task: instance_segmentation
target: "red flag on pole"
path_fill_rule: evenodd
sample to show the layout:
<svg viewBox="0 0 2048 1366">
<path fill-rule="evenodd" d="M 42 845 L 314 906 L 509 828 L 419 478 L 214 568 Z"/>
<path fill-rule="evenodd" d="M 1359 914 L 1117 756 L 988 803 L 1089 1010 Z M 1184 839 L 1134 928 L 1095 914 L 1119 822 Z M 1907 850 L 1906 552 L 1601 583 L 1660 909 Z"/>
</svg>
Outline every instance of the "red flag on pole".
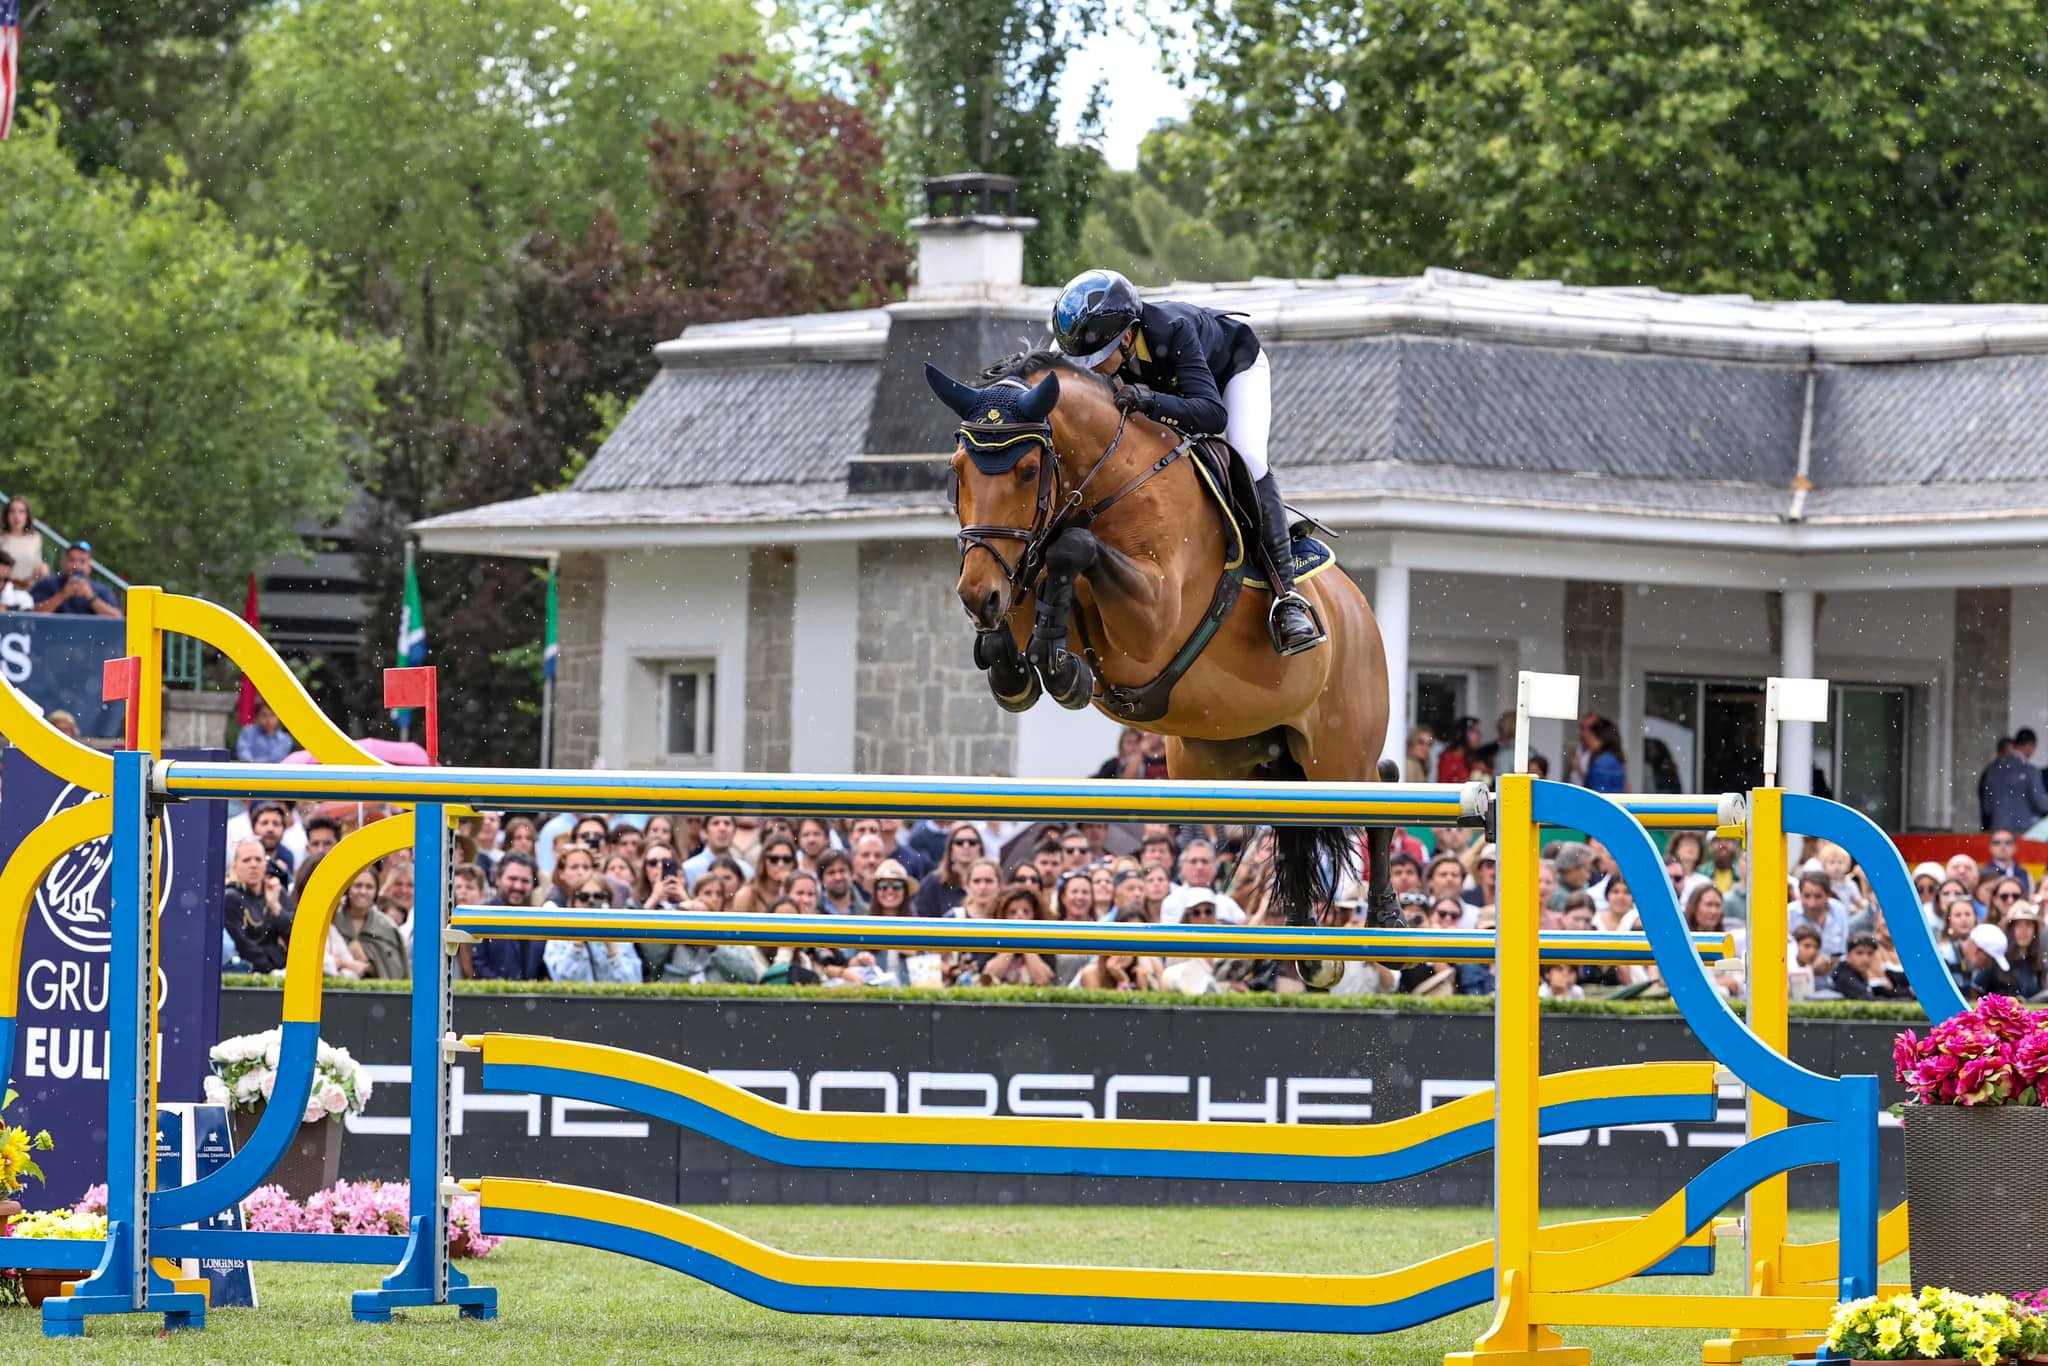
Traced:
<svg viewBox="0 0 2048 1366">
<path fill-rule="evenodd" d="M 239 725 L 246 727 L 253 724 L 259 699 L 257 688 L 245 672 L 241 677 L 237 711 Z M 243 619 L 246 623 L 260 634 L 261 626 L 258 599 L 258 584 L 256 575 L 252 572 L 248 577 Z"/>
</svg>

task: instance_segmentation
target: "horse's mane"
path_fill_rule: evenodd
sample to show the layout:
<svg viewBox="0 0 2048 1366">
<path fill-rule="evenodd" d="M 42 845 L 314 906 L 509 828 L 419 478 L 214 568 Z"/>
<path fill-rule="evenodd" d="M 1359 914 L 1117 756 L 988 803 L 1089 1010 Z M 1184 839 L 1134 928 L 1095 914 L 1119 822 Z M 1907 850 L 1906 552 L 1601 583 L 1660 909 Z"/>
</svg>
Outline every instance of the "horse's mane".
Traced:
<svg viewBox="0 0 2048 1366">
<path fill-rule="evenodd" d="M 1063 383 L 1066 376 L 1082 377 L 1106 389 L 1108 382 L 1102 376 L 1075 363 L 1070 357 L 1054 348 L 1028 350 L 1007 356 L 993 363 L 980 373 L 979 378 L 984 383 L 1007 379 L 1023 379 L 1034 373 L 1056 370 L 1062 373 Z"/>
</svg>

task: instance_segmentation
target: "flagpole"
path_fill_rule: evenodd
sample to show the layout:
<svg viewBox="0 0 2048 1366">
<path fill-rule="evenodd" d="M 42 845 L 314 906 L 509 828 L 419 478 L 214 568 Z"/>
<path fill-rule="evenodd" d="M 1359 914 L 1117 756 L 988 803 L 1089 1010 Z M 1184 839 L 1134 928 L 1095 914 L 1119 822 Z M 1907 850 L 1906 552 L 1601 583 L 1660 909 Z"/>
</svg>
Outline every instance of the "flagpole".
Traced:
<svg viewBox="0 0 2048 1366">
<path fill-rule="evenodd" d="M 543 681 L 539 765 L 544 768 L 552 767 L 553 719 L 558 655 L 557 632 L 557 582 L 558 556 L 551 555 L 548 559 L 546 596 L 546 612 L 543 663 Z"/>
<path fill-rule="evenodd" d="M 415 544 L 408 536 L 404 545 L 404 563 L 405 604 L 401 609 L 401 622 L 398 646 L 398 662 L 401 667 L 408 663 L 407 637 L 408 629 L 417 630 L 420 624 L 409 620 L 409 612 L 411 588 L 415 581 Z M 398 714 L 399 742 L 408 742 L 412 715 L 412 709 L 403 709 Z"/>
</svg>

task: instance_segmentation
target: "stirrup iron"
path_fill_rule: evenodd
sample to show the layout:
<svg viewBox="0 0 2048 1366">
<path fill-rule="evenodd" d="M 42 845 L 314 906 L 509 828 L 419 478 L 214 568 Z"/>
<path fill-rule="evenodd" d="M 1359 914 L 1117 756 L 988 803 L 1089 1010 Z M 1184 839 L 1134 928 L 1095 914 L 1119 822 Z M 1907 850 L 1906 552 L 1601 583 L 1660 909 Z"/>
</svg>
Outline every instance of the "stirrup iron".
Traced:
<svg viewBox="0 0 2048 1366">
<path fill-rule="evenodd" d="M 1324 643 L 1327 639 L 1327 628 L 1319 611 L 1311 601 L 1294 589 L 1275 596 L 1269 608 L 1268 628 L 1271 641 L 1276 652 L 1284 657 L 1306 652 Z M 1290 602 L 1300 605 L 1314 627 L 1314 637 L 1291 647 L 1283 645 L 1278 630 L 1278 616 L 1282 606 Z"/>
</svg>

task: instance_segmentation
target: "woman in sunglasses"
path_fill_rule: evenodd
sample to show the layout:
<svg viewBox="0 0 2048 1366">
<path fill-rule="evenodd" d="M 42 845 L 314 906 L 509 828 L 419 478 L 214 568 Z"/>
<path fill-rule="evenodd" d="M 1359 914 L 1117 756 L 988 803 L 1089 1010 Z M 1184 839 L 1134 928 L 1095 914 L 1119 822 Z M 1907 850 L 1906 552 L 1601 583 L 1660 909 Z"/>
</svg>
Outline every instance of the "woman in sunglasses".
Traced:
<svg viewBox="0 0 2048 1366">
<path fill-rule="evenodd" d="M 978 976 L 971 974 L 963 980 L 963 984 L 1041 986 L 1052 986 L 1057 979 L 1051 955 L 1027 952 L 1007 952 L 979 957 Z M 995 918 L 1026 921 L 1046 919 L 1045 907 L 1035 888 L 1013 882 L 1000 890 L 995 903 Z"/>
<path fill-rule="evenodd" d="M 975 862 L 985 857 L 983 840 L 977 828 L 970 822 L 960 821 L 952 824 L 948 831 L 946 853 L 938 869 L 926 877 L 915 897 L 913 907 L 916 915 L 939 919 L 959 906 L 966 898 L 967 873 Z"/>
<path fill-rule="evenodd" d="M 549 940 L 544 951 L 544 960 L 551 979 L 560 982 L 592 982 L 637 983 L 643 981 L 643 965 L 632 944 L 612 941 Z M 573 906 L 577 911 L 600 912 L 613 906 L 613 894 L 610 879 L 591 872 L 572 893 Z"/>
<path fill-rule="evenodd" d="M 914 886 L 904 866 L 895 859 L 886 859 L 876 868 L 869 910 L 871 915 L 904 917 L 913 914 L 911 902 L 914 891 Z"/>
<path fill-rule="evenodd" d="M 797 863 L 797 847 L 793 839 L 784 835 L 776 835 L 763 840 L 759 850 L 755 874 L 739 891 L 734 900 L 733 910 L 742 913 L 766 913 L 777 899 L 784 894 L 784 888 L 795 871 Z"/>
</svg>

